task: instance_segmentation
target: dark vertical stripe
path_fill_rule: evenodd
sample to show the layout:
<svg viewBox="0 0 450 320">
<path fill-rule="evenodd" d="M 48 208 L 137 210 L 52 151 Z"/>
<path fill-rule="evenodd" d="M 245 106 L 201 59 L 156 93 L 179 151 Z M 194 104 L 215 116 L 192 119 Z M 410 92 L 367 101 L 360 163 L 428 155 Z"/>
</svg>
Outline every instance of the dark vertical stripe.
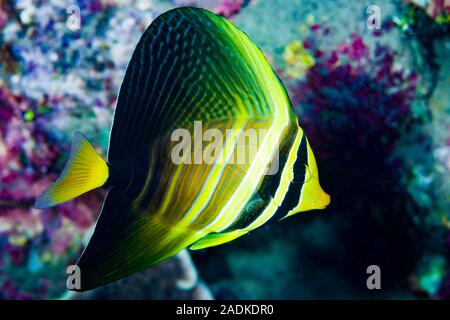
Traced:
<svg viewBox="0 0 450 320">
<path fill-rule="evenodd" d="M 281 205 L 276 212 L 271 218 L 268 222 L 270 223 L 275 222 L 279 220 L 288 214 L 290 210 L 291 210 L 297 206 L 300 200 L 301 193 L 303 186 L 305 178 L 306 169 L 305 165 L 309 164 L 308 163 L 307 146 L 307 140 L 304 134 L 297 153 L 297 158 L 294 167 L 294 175 L 293 180 L 289 186 L 288 190 L 284 199 Z"/>
<path fill-rule="evenodd" d="M 260 187 L 251 198 L 244 208 L 244 210 L 235 222 L 230 227 L 220 232 L 223 233 L 246 228 L 250 225 L 261 215 L 274 197 L 276 192 L 280 185 L 282 174 L 288 159 L 290 149 L 294 147 L 294 142 L 299 129 L 296 125 L 292 125 L 286 138 L 281 143 L 279 151 L 279 171 L 274 175 L 266 175 Z"/>
</svg>

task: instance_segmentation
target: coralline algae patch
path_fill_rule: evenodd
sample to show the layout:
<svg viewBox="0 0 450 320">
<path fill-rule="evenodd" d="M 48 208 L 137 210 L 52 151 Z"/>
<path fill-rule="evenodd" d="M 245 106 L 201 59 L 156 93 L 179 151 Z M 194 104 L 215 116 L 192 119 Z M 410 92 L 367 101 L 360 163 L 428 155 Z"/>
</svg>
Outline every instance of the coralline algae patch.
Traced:
<svg viewBox="0 0 450 320">
<path fill-rule="evenodd" d="M 107 96 L 105 86 L 113 86 L 114 73 L 106 71 L 104 50 L 92 37 L 95 26 L 101 20 L 91 18 L 102 7 L 94 5 L 80 4 L 85 17 L 86 29 L 77 34 L 66 28 L 66 11 L 68 3 L 35 6 L 27 1 L 18 1 L 14 3 L 2 3 L 1 11 L 2 21 L 1 43 L 0 118 L 0 237 L 1 255 L 0 290 L 2 298 L 10 299 L 33 298 L 50 298 L 59 296 L 65 287 L 65 268 L 74 261 L 80 252 L 82 234 L 94 222 L 101 205 L 101 197 L 94 194 L 56 209 L 38 211 L 32 208 L 35 197 L 55 179 L 69 150 L 68 142 L 72 129 L 85 127 L 107 130 L 105 126 L 109 121 L 114 95 Z"/>
</svg>

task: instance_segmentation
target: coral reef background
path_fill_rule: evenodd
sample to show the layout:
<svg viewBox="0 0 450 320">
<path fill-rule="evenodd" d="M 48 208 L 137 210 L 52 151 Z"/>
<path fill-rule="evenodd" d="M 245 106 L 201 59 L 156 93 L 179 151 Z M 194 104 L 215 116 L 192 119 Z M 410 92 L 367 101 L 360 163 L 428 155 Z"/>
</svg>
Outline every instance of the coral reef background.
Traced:
<svg viewBox="0 0 450 320">
<path fill-rule="evenodd" d="M 269 299 L 390 298 L 413 299 L 421 298 L 450 299 L 450 61 L 450 4 L 446 1 L 377 1 L 381 15 L 381 29 L 367 28 L 369 1 L 256 0 L 92 1 L 54 1 L 0 0 L 0 299 L 74 298 L 79 299 L 149 299 L 166 298 Z M 105 191 L 98 190 L 54 209 L 38 210 L 32 208 L 33 200 L 60 172 L 69 151 L 72 131 L 81 130 L 87 134 L 100 153 L 105 154 L 115 100 L 127 62 L 141 34 L 157 15 L 169 9 L 186 5 L 200 6 L 227 17 L 250 36 L 267 56 L 287 87 L 293 104 L 317 157 L 323 187 L 333 197 L 330 207 L 323 211 L 300 214 L 263 228 L 227 244 L 191 253 L 184 251 L 178 256 L 156 267 L 86 294 L 69 294 L 65 289 L 66 269 L 80 254 L 100 210 Z M 367 266 L 380 265 L 382 277 L 382 290 L 367 290 Z M 80 21 L 72 20 L 78 9 Z"/>
</svg>

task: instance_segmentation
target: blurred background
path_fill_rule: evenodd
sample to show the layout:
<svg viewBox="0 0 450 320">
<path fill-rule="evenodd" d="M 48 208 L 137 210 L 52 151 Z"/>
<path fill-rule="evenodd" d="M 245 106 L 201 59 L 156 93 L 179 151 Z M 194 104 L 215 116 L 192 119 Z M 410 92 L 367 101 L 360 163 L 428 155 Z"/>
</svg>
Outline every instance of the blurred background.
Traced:
<svg viewBox="0 0 450 320">
<path fill-rule="evenodd" d="M 0 299 L 116 299 L 450 299 L 450 58 L 450 0 L 363 1 L 327 0 L 154 0 L 118 1 L 110 0 L 76 1 L 0 0 Z M 55 179 L 67 160 L 73 130 L 83 130 L 101 154 L 105 155 L 116 96 L 128 61 L 143 31 L 161 13 L 174 7 L 187 5 L 203 7 L 228 18 L 251 38 L 263 51 L 287 87 L 295 109 L 314 149 L 320 170 L 322 186 L 331 196 L 331 204 L 326 210 L 299 214 L 218 247 L 182 254 L 153 268 L 88 293 L 74 295 L 66 292 L 66 267 L 76 262 L 86 243 L 100 210 L 105 191 L 97 190 L 53 209 L 37 210 L 32 207 L 35 197 Z M 381 290 L 367 290 L 368 265 L 379 265 L 381 272 Z"/>
</svg>

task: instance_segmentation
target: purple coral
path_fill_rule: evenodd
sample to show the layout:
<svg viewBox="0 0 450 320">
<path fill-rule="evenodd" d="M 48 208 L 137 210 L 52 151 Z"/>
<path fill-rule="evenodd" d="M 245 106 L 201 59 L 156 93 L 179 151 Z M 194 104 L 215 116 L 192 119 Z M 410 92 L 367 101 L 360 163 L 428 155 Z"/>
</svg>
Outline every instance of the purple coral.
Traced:
<svg viewBox="0 0 450 320">
<path fill-rule="evenodd" d="M 371 51 L 359 35 L 352 35 L 350 40 L 327 52 L 322 50 L 318 41 L 309 38 L 305 40 L 311 52 L 315 54 L 316 64 L 308 70 L 305 81 L 301 81 L 292 90 L 294 102 L 302 106 L 302 120 L 307 129 L 311 133 L 311 139 L 317 141 L 316 146 L 321 149 L 321 153 L 324 157 L 332 150 L 325 143 L 336 139 L 332 137 L 340 136 L 340 140 L 347 139 L 361 148 L 367 147 L 386 150 L 392 147 L 402 129 L 411 119 L 411 104 L 415 96 L 417 81 L 416 73 L 395 69 L 395 53 L 389 48 L 378 45 Z"/>
</svg>

